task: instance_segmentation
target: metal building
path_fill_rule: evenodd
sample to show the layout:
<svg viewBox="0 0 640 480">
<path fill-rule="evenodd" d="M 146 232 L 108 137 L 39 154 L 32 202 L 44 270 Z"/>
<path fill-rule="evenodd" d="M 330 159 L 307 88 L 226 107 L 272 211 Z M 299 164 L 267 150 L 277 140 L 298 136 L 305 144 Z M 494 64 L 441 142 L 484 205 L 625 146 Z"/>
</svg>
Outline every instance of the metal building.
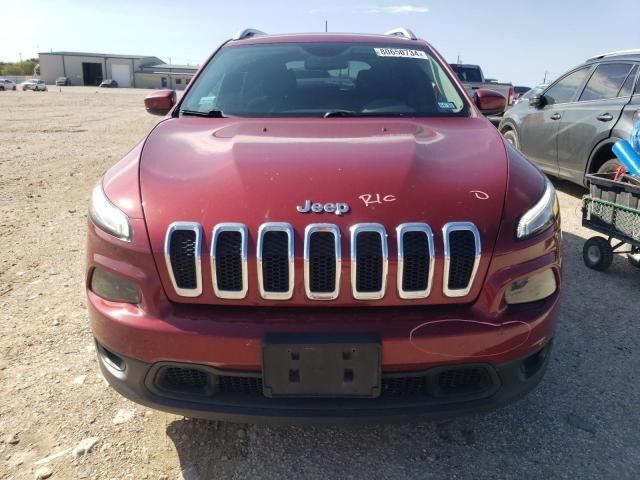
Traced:
<svg viewBox="0 0 640 480">
<path fill-rule="evenodd" d="M 157 88 L 164 88 L 183 89 L 197 70 L 197 66 L 175 65 L 165 64 L 160 58 L 152 56 L 106 54 L 62 51 L 64 52 L 47 52 L 39 53 L 40 69 L 40 76 L 48 84 L 53 84 L 58 77 L 67 77 L 71 85 L 80 85 L 95 86 L 105 79 L 115 79 L 120 87 Z"/>
</svg>

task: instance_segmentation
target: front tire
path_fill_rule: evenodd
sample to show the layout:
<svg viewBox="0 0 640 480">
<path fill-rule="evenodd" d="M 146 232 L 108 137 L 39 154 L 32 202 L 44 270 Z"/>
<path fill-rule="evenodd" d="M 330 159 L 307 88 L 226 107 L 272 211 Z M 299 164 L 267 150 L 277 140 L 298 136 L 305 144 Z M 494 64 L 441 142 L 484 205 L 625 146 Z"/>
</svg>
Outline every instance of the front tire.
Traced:
<svg viewBox="0 0 640 480">
<path fill-rule="evenodd" d="M 586 266 L 597 271 L 606 271 L 611 266 L 613 259 L 613 250 L 609 242 L 605 239 L 601 237 L 590 237 L 585 243 L 583 247 L 583 259 Z"/>
<path fill-rule="evenodd" d="M 514 147 L 514 148 L 519 149 L 519 139 L 517 134 L 515 130 L 509 129 L 508 129 L 502 132 L 502 134 L 504 139 Z"/>
</svg>

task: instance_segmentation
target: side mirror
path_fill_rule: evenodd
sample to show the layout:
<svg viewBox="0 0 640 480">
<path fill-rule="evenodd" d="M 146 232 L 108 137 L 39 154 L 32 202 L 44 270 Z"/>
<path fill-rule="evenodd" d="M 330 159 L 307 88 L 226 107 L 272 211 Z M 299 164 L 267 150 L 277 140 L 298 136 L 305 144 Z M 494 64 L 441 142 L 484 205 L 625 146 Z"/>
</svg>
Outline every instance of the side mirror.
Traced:
<svg viewBox="0 0 640 480">
<path fill-rule="evenodd" d="M 537 94 L 532 94 L 529 98 L 529 105 L 534 107 L 536 108 L 540 108 L 545 105 L 544 104 L 544 96 L 540 93 L 535 93 Z"/>
<path fill-rule="evenodd" d="M 503 112 L 505 110 L 507 101 L 505 97 L 500 93 L 496 91 L 487 89 L 478 89 L 475 93 L 475 98 L 477 107 L 483 114 L 488 115 L 499 113 Z"/>
<path fill-rule="evenodd" d="M 171 110 L 176 103 L 176 91 L 166 89 L 154 92 L 145 97 L 144 101 L 147 112 L 151 114 L 164 116 Z"/>
</svg>

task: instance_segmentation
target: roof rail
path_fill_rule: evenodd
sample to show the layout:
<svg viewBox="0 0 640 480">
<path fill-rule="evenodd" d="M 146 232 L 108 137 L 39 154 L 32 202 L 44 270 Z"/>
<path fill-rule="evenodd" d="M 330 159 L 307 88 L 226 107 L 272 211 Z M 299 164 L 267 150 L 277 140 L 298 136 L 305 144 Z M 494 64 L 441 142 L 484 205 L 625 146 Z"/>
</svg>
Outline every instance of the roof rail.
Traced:
<svg viewBox="0 0 640 480">
<path fill-rule="evenodd" d="M 417 40 L 417 38 L 415 34 L 409 29 L 404 27 L 398 27 L 400 28 L 395 28 L 384 33 L 387 35 L 402 37 L 405 38 L 409 40 Z"/>
<path fill-rule="evenodd" d="M 628 49 L 626 50 L 622 50 L 610 52 L 605 53 L 597 55 L 593 57 L 588 58 L 587 61 L 591 61 L 594 60 L 611 56 L 615 56 L 629 54 L 640 54 L 640 49 Z"/>
<path fill-rule="evenodd" d="M 256 29 L 248 28 L 244 29 L 237 32 L 233 35 L 232 40 L 239 40 L 249 38 L 256 36 L 268 35 L 264 32 Z"/>
</svg>

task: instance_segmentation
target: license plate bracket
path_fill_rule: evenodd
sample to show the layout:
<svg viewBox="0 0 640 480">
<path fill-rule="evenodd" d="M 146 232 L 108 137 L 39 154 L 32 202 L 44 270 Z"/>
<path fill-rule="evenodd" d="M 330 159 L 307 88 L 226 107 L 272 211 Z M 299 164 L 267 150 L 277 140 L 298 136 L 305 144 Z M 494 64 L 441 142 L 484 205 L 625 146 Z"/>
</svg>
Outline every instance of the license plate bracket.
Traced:
<svg viewBox="0 0 640 480">
<path fill-rule="evenodd" d="M 381 362 L 381 349 L 379 337 L 373 334 L 344 334 L 328 335 L 306 334 L 268 334 L 263 339 L 263 394 L 268 397 L 374 398 L 380 396 Z"/>
</svg>

